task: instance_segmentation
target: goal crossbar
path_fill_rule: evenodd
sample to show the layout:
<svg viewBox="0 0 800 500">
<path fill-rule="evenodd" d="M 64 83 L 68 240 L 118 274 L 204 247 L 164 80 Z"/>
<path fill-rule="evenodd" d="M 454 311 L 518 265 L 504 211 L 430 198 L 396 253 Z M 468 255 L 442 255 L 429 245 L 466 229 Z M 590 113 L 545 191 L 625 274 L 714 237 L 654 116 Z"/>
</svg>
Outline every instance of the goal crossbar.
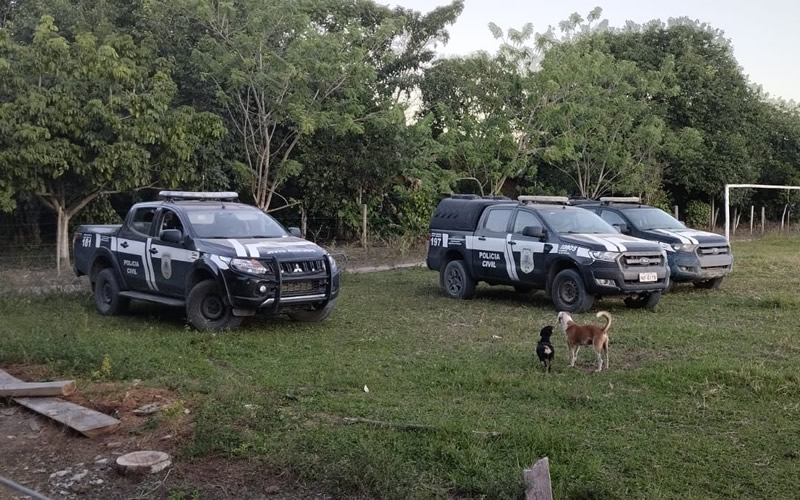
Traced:
<svg viewBox="0 0 800 500">
<path fill-rule="evenodd" d="M 772 185 L 750 184 L 726 184 L 724 193 L 725 211 L 725 234 L 726 240 L 730 240 L 729 236 L 730 230 L 730 205 L 729 201 L 731 188 L 750 188 L 767 189 L 790 190 L 800 190 L 800 186 Z"/>
</svg>

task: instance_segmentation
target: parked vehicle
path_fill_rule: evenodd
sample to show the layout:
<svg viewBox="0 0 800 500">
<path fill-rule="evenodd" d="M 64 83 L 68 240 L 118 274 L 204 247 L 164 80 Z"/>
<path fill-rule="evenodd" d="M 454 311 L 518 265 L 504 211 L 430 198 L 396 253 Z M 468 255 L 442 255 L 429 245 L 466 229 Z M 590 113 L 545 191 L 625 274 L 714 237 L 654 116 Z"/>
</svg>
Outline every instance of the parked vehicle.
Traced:
<svg viewBox="0 0 800 500">
<path fill-rule="evenodd" d="M 236 202 L 237 193 L 220 193 L 161 191 L 162 201 L 135 204 L 121 225 L 81 225 L 74 236 L 74 271 L 77 276 L 88 275 L 95 297 L 96 307 L 101 314 L 112 315 L 123 313 L 132 299 L 185 308 L 189 320 L 198 330 L 219 330 L 237 327 L 243 317 L 259 314 L 271 315 L 285 313 L 297 321 L 318 321 L 326 319 L 334 310 L 339 290 L 339 272 L 335 259 L 319 246 L 301 238 L 299 229 L 290 227 L 288 232 L 274 219 L 257 208 Z"/>
<path fill-rule="evenodd" d="M 582 312 L 591 308 L 595 297 L 619 295 L 626 296 L 625 303 L 630 307 L 653 308 L 657 303 L 668 282 L 665 251 L 655 243 L 620 234 L 600 217 L 587 210 L 570 206 L 566 197 L 520 197 L 518 203 L 506 198 L 483 198 L 472 195 L 457 195 L 441 201 L 431 218 L 427 259 L 427 268 L 440 272 L 440 285 L 450 298 L 468 299 L 473 297 L 477 283 L 482 281 L 492 285 L 511 285 L 521 292 L 542 288 L 551 297 L 554 307 L 559 311 Z"/>
<path fill-rule="evenodd" d="M 722 283 L 724 278 L 733 270 L 733 256 L 728 242 L 725 237 L 717 234 L 688 228 L 668 213 L 658 208 L 642 204 L 638 197 L 606 197 L 596 201 L 579 201 L 573 203 L 597 214 L 623 234 L 658 242 L 667 252 L 671 272 L 670 277 L 671 282 L 691 282 L 698 288 L 717 289 Z"/>
</svg>

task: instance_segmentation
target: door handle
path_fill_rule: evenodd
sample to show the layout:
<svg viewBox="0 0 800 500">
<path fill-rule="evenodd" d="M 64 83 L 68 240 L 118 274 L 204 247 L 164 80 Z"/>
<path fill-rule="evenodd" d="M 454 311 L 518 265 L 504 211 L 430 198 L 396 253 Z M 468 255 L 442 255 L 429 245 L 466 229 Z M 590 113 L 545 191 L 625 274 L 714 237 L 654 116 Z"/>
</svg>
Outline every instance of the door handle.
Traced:
<svg viewBox="0 0 800 500">
<path fill-rule="evenodd" d="M 150 247 L 152 248 L 148 251 L 152 254 L 154 254 L 158 253 L 158 250 L 155 248 Z"/>
<path fill-rule="evenodd" d="M 479 236 L 478 239 L 478 240 L 483 241 L 487 240 L 485 239 L 487 238 L 483 236 Z"/>
<path fill-rule="evenodd" d="M 517 243 L 514 241 L 509 241 L 508 244 L 510 245 L 514 245 Z"/>
<path fill-rule="evenodd" d="M 129 245 L 128 242 L 125 241 L 121 243 L 120 246 L 124 248 L 128 248 Z"/>
</svg>

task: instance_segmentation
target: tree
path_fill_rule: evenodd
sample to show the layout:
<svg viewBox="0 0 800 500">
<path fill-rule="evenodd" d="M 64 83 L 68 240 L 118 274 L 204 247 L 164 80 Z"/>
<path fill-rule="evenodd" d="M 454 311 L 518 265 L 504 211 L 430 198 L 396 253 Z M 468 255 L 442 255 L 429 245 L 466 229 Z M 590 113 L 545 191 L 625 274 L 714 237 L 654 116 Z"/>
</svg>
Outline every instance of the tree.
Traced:
<svg viewBox="0 0 800 500">
<path fill-rule="evenodd" d="M 271 208 L 273 198 L 288 179 L 299 173 L 301 166 L 292 156 L 301 138 L 321 129 L 336 129 L 339 133 L 362 132 L 362 127 L 358 122 L 364 115 L 365 105 L 357 98 L 365 92 L 365 83 L 375 79 L 375 68 L 368 63 L 368 53 L 385 41 L 391 30 L 387 28 L 367 33 L 357 21 L 351 21 L 337 31 L 329 30 L 325 24 L 315 21 L 313 14 L 333 4 L 283 0 L 247 0 L 236 4 L 200 1 L 193 4 L 194 12 L 209 31 L 195 52 L 196 59 L 217 89 L 217 98 L 227 111 L 230 124 L 240 142 L 245 168 L 251 178 L 251 193 L 256 205 L 265 210 L 284 208 L 290 203 L 284 198 L 283 207 Z"/>
<path fill-rule="evenodd" d="M 15 206 L 17 192 L 32 193 L 57 214 L 57 269 L 69 263 L 69 221 L 89 203 L 101 194 L 160 184 L 173 187 L 199 178 L 194 151 L 222 137 L 225 129 L 215 115 L 199 113 L 187 107 L 171 108 L 175 86 L 162 62 L 156 58 L 152 41 L 135 44 L 130 36 L 110 33 L 101 40 L 87 32 L 78 32 L 72 41 L 60 36 L 52 17 L 45 15 L 37 27 L 30 44 L 15 41 L 7 30 L 0 32 L 0 197 L 0 208 L 9 211 Z"/>
</svg>

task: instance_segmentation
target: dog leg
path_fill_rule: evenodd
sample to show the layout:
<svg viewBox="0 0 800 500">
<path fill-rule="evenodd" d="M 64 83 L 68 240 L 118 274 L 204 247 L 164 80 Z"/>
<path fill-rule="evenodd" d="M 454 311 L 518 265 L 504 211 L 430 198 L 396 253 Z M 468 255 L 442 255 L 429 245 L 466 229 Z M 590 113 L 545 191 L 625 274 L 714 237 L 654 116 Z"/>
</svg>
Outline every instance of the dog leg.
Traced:
<svg viewBox="0 0 800 500">
<path fill-rule="evenodd" d="M 574 346 L 570 346 L 569 349 L 569 365 L 570 367 L 574 367 L 577 355 L 577 348 Z"/>
<path fill-rule="evenodd" d="M 598 368 L 594 371 L 598 372 L 602 371 L 603 366 L 603 362 L 602 351 L 596 349 L 595 351 L 598 364 Z"/>
<path fill-rule="evenodd" d="M 607 371 L 608 370 L 610 365 L 609 364 L 609 343 L 607 338 L 604 344 L 604 345 L 606 356 L 606 361 L 605 365 Z"/>
</svg>

